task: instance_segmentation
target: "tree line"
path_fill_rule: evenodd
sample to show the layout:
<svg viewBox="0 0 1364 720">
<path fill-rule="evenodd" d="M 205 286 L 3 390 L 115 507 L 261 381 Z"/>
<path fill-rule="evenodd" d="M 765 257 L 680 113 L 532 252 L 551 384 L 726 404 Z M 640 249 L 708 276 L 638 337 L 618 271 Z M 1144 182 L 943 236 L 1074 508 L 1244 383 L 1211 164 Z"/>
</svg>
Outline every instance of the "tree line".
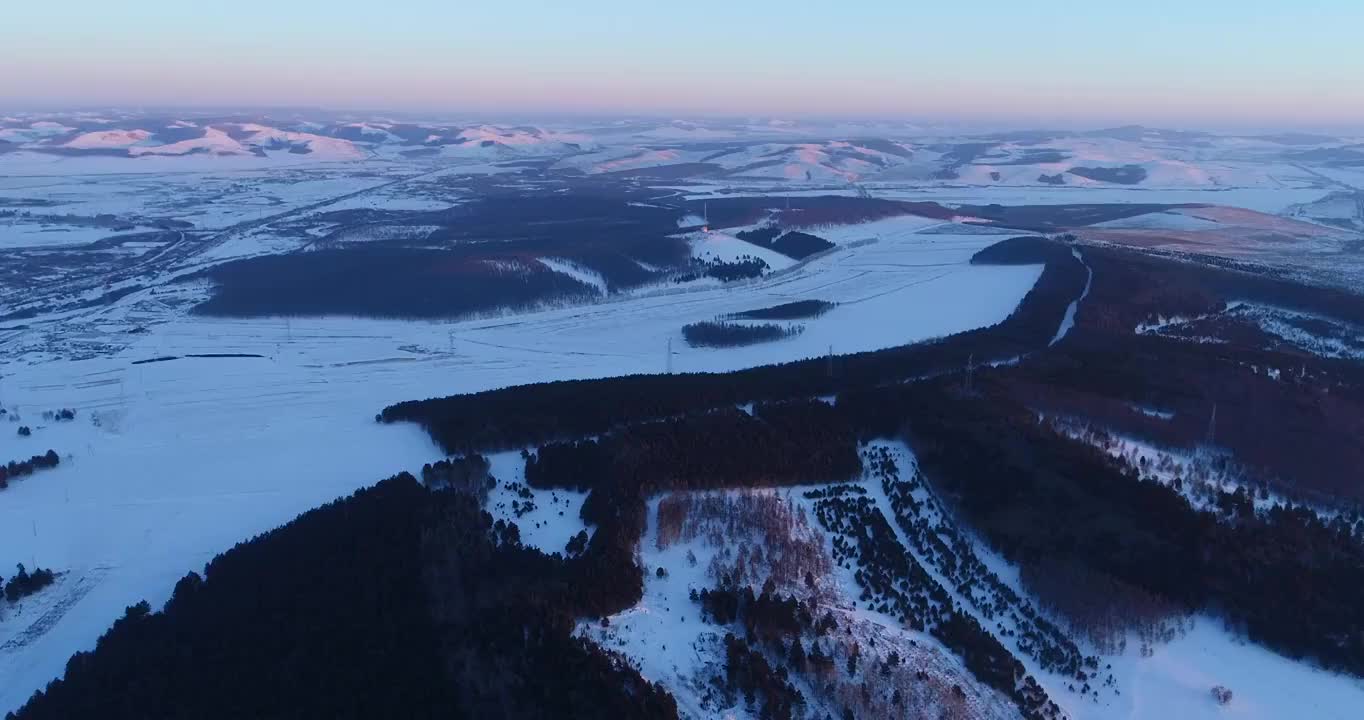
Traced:
<svg viewBox="0 0 1364 720">
<path fill-rule="evenodd" d="M 38 470 L 54 468 L 59 465 L 60 459 L 57 453 L 50 448 L 46 453 L 33 456 L 27 460 L 19 461 L 11 461 L 0 467 L 0 490 L 8 488 L 9 481 L 30 475 Z"/>
</svg>

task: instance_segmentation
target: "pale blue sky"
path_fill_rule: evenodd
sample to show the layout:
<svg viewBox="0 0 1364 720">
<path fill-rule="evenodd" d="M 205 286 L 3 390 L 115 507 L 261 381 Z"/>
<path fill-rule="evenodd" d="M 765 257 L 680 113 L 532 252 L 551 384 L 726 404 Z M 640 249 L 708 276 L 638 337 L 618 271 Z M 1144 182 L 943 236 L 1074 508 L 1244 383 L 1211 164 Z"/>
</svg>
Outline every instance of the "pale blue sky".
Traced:
<svg viewBox="0 0 1364 720">
<path fill-rule="evenodd" d="M 1340 0 L 948 1 L 856 0 L 828 3 L 764 0 L 610 0 L 482 2 L 407 0 L 348 2 L 309 0 L 198 2 L 190 0 L 71 1 L 15 0 L 0 11 L 0 105 L 316 105 L 345 109 L 522 112 L 621 112 L 726 115 L 868 115 L 1026 124 L 1138 122 L 1193 126 L 1364 127 L 1364 0 Z"/>
</svg>

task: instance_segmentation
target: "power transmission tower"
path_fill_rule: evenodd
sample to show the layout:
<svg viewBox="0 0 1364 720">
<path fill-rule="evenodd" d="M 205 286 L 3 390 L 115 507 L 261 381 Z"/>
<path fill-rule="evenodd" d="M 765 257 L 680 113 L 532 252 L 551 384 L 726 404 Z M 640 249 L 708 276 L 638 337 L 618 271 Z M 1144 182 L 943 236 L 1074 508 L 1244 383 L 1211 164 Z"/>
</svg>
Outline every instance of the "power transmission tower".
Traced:
<svg viewBox="0 0 1364 720">
<path fill-rule="evenodd" d="M 968 358 L 964 380 L 964 391 L 968 393 L 973 393 L 974 354 L 970 354 Z"/>
<path fill-rule="evenodd" d="M 673 353 L 672 350 L 672 339 L 668 338 L 666 343 L 665 358 L 665 373 L 671 375 L 673 371 L 672 360 Z"/>
<path fill-rule="evenodd" d="M 1215 442 L 1215 431 L 1216 427 L 1217 405 L 1218 404 L 1214 403 L 1210 418 L 1207 434 L 1207 444 L 1212 446 Z"/>
</svg>

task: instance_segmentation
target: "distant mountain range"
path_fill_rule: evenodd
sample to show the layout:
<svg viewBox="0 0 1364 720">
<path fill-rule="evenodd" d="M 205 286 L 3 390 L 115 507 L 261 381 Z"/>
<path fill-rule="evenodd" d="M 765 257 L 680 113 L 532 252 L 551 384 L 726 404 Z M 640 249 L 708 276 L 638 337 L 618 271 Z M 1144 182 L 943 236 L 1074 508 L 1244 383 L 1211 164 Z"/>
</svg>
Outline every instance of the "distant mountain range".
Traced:
<svg viewBox="0 0 1364 720">
<path fill-rule="evenodd" d="M 618 173 L 663 178 L 827 184 L 894 182 L 971 186 L 1094 186 L 1117 185 L 1170 188 L 1314 186 L 1324 179 L 1303 165 L 1345 170 L 1364 167 L 1364 144 L 1360 140 L 1298 133 L 1251 136 L 1228 136 L 1131 126 L 1089 131 L 1030 130 L 954 137 L 928 133 L 917 126 L 889 124 L 637 120 L 564 122 L 553 127 L 317 116 L 119 114 L 82 114 L 0 116 L 0 168 L 72 158 L 114 158 L 130 160 L 189 158 L 274 162 L 442 161 L 501 163 L 532 159 L 555 171 L 588 174 Z"/>
<path fill-rule="evenodd" d="M 98 156 L 132 158 L 147 156 L 252 156 L 264 158 L 280 153 L 309 156 L 319 160 L 360 160 L 373 157 L 394 157 L 460 153 L 496 157 L 508 155 L 574 152 L 592 145 L 588 140 L 528 127 L 443 126 L 375 121 L 325 123 L 295 120 L 282 121 L 264 117 L 233 117 L 198 119 L 166 117 L 136 117 L 114 118 L 62 117 L 36 119 L 9 117 L 0 120 L 0 152 L 23 152 L 67 156 Z"/>
</svg>

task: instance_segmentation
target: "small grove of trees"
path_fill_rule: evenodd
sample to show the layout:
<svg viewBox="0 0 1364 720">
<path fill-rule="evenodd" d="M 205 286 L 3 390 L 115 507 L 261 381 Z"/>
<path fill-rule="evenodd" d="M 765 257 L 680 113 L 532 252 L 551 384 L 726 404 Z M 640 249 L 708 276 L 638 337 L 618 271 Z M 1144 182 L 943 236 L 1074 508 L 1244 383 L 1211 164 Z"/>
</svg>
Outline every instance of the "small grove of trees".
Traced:
<svg viewBox="0 0 1364 720">
<path fill-rule="evenodd" d="M 773 306 L 735 313 L 723 316 L 724 320 L 787 320 L 811 318 L 820 316 L 837 306 L 837 303 L 821 300 L 812 299 L 788 302 Z"/>
<path fill-rule="evenodd" d="M 765 261 L 760 258 L 745 255 L 734 261 L 711 260 L 697 262 L 698 269 L 692 272 L 676 277 L 678 283 L 693 281 L 703 277 L 712 277 L 724 282 L 761 277 L 770 267 Z"/>
<path fill-rule="evenodd" d="M 8 480 L 30 475 L 36 470 L 56 467 L 61 459 L 54 450 L 49 449 L 45 454 L 36 455 L 25 461 L 12 461 L 0 467 L 0 489 L 8 488 Z"/>
<path fill-rule="evenodd" d="M 789 682 L 787 669 L 781 666 L 773 667 L 760 651 L 753 649 L 747 641 L 730 633 L 725 635 L 726 659 L 726 688 L 732 692 L 741 692 L 745 698 L 761 698 L 762 710 L 761 717 L 777 720 L 789 720 L 795 716 L 795 709 L 805 703 L 802 694 Z"/>
<path fill-rule="evenodd" d="M 1137 184 L 1145 180 L 1148 174 L 1146 169 L 1139 165 L 1129 164 L 1118 168 L 1100 167 L 1073 167 L 1067 172 L 1087 179 L 1118 184 Z"/>
<path fill-rule="evenodd" d="M 13 603 L 35 593 L 54 582 L 56 576 L 50 569 L 36 568 L 30 574 L 22 564 L 17 564 L 17 574 L 6 583 L 2 583 L 4 595 L 8 602 Z"/>
<path fill-rule="evenodd" d="M 496 483 L 489 473 L 490 463 L 485 456 L 474 453 L 466 456 L 459 456 L 424 465 L 421 471 L 422 482 L 428 488 L 434 490 L 447 489 L 467 493 L 479 499 L 480 503 L 486 500 L 487 495 Z"/>
<path fill-rule="evenodd" d="M 1226 687 L 1218 684 L 1211 689 L 1211 694 L 1215 701 L 1220 705 L 1225 705 L 1229 704 L 1233 696 L 1232 691 Z"/>
<path fill-rule="evenodd" d="M 743 346 L 773 341 L 796 336 L 805 330 L 803 325 L 782 325 L 771 323 L 752 324 L 752 325 L 721 321 L 704 321 L 685 325 L 682 329 L 683 336 L 687 343 L 694 347 L 728 347 Z"/>
<path fill-rule="evenodd" d="M 802 259 L 811 255 L 831 249 L 836 246 L 832 243 L 812 234 L 796 231 L 782 232 L 781 227 L 769 225 L 752 230 L 737 232 L 736 237 L 747 242 L 769 249 L 795 259 Z"/>
</svg>

